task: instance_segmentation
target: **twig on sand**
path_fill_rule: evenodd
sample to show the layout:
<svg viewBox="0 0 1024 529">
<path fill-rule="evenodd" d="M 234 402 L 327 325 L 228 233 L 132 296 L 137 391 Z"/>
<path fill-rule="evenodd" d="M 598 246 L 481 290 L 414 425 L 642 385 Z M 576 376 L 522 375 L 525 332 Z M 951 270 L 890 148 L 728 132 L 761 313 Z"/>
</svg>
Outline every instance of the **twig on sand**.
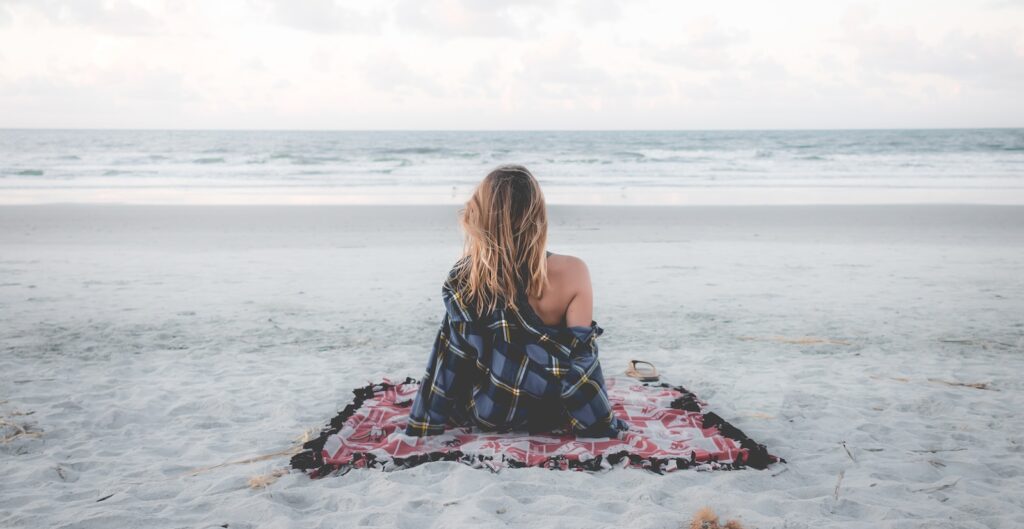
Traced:
<svg viewBox="0 0 1024 529">
<path fill-rule="evenodd" d="M 834 491 L 834 501 L 838 501 L 840 490 L 841 483 L 843 479 L 845 474 L 845 470 L 840 470 L 837 481 Z"/>
<path fill-rule="evenodd" d="M 964 383 L 953 381 L 942 380 L 942 379 L 929 378 L 928 381 L 938 383 L 945 384 L 951 386 L 967 387 L 982 390 L 986 390 L 990 389 L 987 383 Z"/>
<path fill-rule="evenodd" d="M 689 526 L 690 529 L 743 529 L 742 524 L 736 520 L 728 520 L 724 525 L 720 525 L 718 515 L 709 507 L 703 507 L 695 513 Z"/>
<path fill-rule="evenodd" d="M 257 489 L 265 488 L 277 481 L 280 477 L 285 475 L 289 472 L 289 468 L 285 467 L 275 469 L 268 474 L 253 476 L 249 479 L 248 484 L 250 488 Z"/>
<path fill-rule="evenodd" d="M 887 377 L 876 375 L 869 376 L 874 379 L 879 380 L 886 379 L 905 383 L 910 382 L 910 379 L 905 377 Z"/>
<path fill-rule="evenodd" d="M 915 450 L 910 450 L 910 452 L 915 453 L 932 453 L 947 452 L 966 451 L 968 448 L 956 448 L 952 449 L 937 449 Z"/>
<path fill-rule="evenodd" d="M 308 442 L 314 429 L 309 429 L 297 440 L 297 444 L 289 448 L 275 452 L 252 457 L 239 460 L 231 461 L 215 465 L 194 469 L 188 472 L 188 476 L 194 476 L 198 474 L 226 466 L 248 464 L 272 459 L 280 457 L 294 455 L 302 451 L 304 443 Z"/>
<path fill-rule="evenodd" d="M 934 378 L 928 378 L 927 381 L 935 383 L 939 383 L 951 386 L 965 387 L 982 390 L 992 390 L 987 383 L 982 382 L 976 383 L 965 383 Z M 871 378 L 876 379 L 886 379 L 906 383 L 911 382 L 911 379 L 906 377 L 887 377 L 876 375 L 871 375 Z"/>
<path fill-rule="evenodd" d="M 14 430 L 14 433 L 0 437 L 0 443 L 5 444 L 19 437 L 30 437 L 37 438 L 42 436 L 42 430 L 31 430 L 26 426 L 20 425 L 0 417 L 0 427 L 8 427 Z"/>
<path fill-rule="evenodd" d="M 771 474 L 771 477 L 776 477 L 789 470 L 789 467 L 786 467 L 784 468 L 778 472 Z"/>
<path fill-rule="evenodd" d="M 122 482 L 122 485 L 139 485 L 178 479 L 194 476 L 207 471 L 231 465 L 247 464 L 272 459 L 277 457 L 298 454 L 303 448 L 303 444 L 310 440 L 312 432 L 317 429 L 311 428 L 303 433 L 301 437 L 296 439 L 297 444 L 287 449 L 272 453 L 195 469 L 185 474 L 170 476 L 161 479 L 157 479 L 140 481 Z M 268 474 L 250 477 L 247 484 L 252 488 L 264 488 L 275 482 L 279 478 L 289 472 L 288 466 L 274 470 Z M 95 501 L 99 502 L 104 501 L 117 494 L 114 492 Z M 56 471 L 64 478 L 59 465 Z"/>
<path fill-rule="evenodd" d="M 273 459 L 279 457 L 298 454 L 302 449 L 301 445 L 276 452 L 239 460 L 227 462 L 215 465 L 193 469 L 187 475 L 194 476 L 207 471 L 227 466 L 235 465 L 248 464 Z"/>
<path fill-rule="evenodd" d="M 743 336 L 738 339 L 745 341 L 769 341 L 789 344 L 804 345 L 851 345 L 850 341 L 808 336 L 800 337 L 789 337 L 779 336 L 765 337 Z"/>
<path fill-rule="evenodd" d="M 967 345 L 978 345 L 987 350 L 990 344 L 1011 348 L 1016 347 L 1012 344 L 1011 344 L 994 340 L 987 340 L 983 339 L 979 340 L 967 339 L 940 339 L 939 341 L 943 343 L 951 343 Z"/>
<path fill-rule="evenodd" d="M 959 482 L 960 478 L 959 477 L 951 482 L 946 483 L 938 485 L 926 487 L 918 489 L 911 489 L 912 492 L 929 492 L 927 493 L 935 492 L 943 490 L 950 488 L 954 486 Z"/>
<path fill-rule="evenodd" d="M 842 441 L 840 444 L 850 459 L 856 464 L 856 460 L 850 451 L 847 447 L 845 441 Z"/>
</svg>

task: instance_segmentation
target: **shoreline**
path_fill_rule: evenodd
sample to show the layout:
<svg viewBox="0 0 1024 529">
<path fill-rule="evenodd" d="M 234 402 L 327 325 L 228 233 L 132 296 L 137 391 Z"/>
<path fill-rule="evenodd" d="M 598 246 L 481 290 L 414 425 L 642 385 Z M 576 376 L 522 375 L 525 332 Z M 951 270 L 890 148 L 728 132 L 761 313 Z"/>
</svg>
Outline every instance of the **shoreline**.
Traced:
<svg viewBox="0 0 1024 529">
<path fill-rule="evenodd" d="M 460 253 L 463 237 L 458 221 L 459 205 L 162 205 L 158 206 L 67 204 L 0 206 L 0 245 L 23 245 L 64 244 L 116 246 L 131 245 L 147 249 L 191 248 L 204 249 L 211 245 L 269 247 L 297 245 L 318 248 L 333 245 L 371 247 L 408 239 L 420 245 L 446 249 L 449 255 Z M 606 245 L 632 244 L 776 243 L 1008 245 L 1024 244 L 1024 205 L 871 205 L 641 206 L 621 205 L 591 206 L 550 205 L 548 249 L 556 253 L 579 253 L 583 256 Z"/>
<path fill-rule="evenodd" d="M 614 209 L 619 208 L 639 210 L 644 209 L 686 209 L 761 208 L 771 209 L 786 208 L 924 208 L 947 207 L 982 208 L 1024 208 L 1024 204 L 975 204 L 951 202 L 949 203 L 930 203 L 886 204 L 864 203 L 822 204 L 631 204 L 573 204 L 547 203 L 548 209 L 581 208 Z M 445 209 L 458 208 L 462 204 L 413 204 L 393 203 L 371 204 L 295 204 L 291 203 L 271 204 L 235 203 L 231 204 L 207 204 L 201 203 L 179 204 L 144 204 L 109 202 L 86 203 L 74 202 L 47 202 L 49 203 L 4 204 L 0 203 L 0 208 L 30 208 L 69 207 L 96 208 L 103 207 L 126 208 L 317 208 L 389 209 L 404 208 L 432 208 Z"/>
<path fill-rule="evenodd" d="M 549 205 L 584 206 L 746 206 L 769 205 L 915 205 L 938 204 L 991 205 L 1024 205 L 1024 186 L 1001 186 L 994 184 L 965 187 L 807 186 L 801 185 L 789 186 L 776 183 L 759 186 L 728 185 L 718 186 L 701 185 L 687 186 L 545 186 L 545 196 Z M 466 202 L 474 187 L 465 185 L 441 186 L 301 186 L 174 187 L 22 187 L 1 185 L 0 205 L 94 204 L 147 205 L 455 205 Z"/>
</svg>

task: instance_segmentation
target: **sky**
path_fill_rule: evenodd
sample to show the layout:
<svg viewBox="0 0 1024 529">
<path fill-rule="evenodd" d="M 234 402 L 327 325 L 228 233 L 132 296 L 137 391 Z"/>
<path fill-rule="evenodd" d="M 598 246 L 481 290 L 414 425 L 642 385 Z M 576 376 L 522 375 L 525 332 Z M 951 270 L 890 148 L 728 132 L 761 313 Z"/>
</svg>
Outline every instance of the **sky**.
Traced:
<svg viewBox="0 0 1024 529">
<path fill-rule="evenodd" d="M 96 128 L 413 130 L 767 129 L 987 127 L 1024 127 L 1024 0 L 847 2 L 829 1 L 529 0 L 501 2 L 482 0 L 76 0 L 0 0 L 0 128 Z"/>
</svg>

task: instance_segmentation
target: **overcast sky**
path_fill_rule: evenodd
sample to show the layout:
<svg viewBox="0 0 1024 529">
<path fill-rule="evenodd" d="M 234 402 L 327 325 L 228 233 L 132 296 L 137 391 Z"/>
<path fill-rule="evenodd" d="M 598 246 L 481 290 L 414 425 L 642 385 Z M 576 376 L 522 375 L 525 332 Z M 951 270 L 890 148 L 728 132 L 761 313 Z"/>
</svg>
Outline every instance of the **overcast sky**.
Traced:
<svg viewBox="0 0 1024 529">
<path fill-rule="evenodd" d="M 674 129 L 947 127 L 1024 126 L 1024 2 L 1017 0 L 886 2 L 788 1 L 568 0 L 564 1 L 408 0 L 360 1 L 336 0 L 0 0 L 0 127 L 364 129 Z"/>
</svg>

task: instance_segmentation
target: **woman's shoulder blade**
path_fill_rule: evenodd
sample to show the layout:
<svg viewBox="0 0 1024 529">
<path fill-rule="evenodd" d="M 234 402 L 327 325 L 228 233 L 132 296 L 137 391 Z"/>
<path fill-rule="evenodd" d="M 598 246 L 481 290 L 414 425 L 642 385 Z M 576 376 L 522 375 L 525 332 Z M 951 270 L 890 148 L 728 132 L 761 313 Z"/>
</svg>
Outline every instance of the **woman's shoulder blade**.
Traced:
<svg viewBox="0 0 1024 529">
<path fill-rule="evenodd" d="M 553 254 L 548 261 L 548 265 L 549 279 L 561 283 L 574 286 L 584 283 L 589 283 L 589 271 L 586 263 L 581 258 L 571 255 Z"/>
</svg>

